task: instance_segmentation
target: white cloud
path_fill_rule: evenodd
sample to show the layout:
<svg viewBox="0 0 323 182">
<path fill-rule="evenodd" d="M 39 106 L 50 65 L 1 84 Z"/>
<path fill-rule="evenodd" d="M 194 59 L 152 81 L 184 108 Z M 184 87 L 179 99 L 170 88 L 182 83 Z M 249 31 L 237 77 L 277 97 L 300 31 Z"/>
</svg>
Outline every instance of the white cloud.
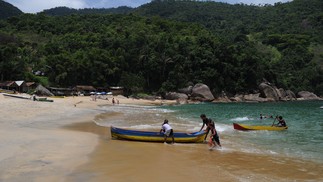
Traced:
<svg viewBox="0 0 323 182">
<path fill-rule="evenodd" d="M 254 5 L 263 4 L 274 4 L 278 2 L 287 2 L 292 0 L 238 0 L 238 3 L 251 4 L 256 4 Z"/>
<path fill-rule="evenodd" d="M 117 7 L 122 6 L 137 7 L 143 4 L 149 3 L 152 0 L 4 0 L 7 2 L 15 6 L 21 10 L 26 13 L 35 13 L 43 11 L 43 10 L 61 6 L 64 6 L 77 9 L 86 8 L 106 8 Z M 249 4 L 256 4 L 254 5 L 263 4 L 273 4 L 277 2 L 287 2 L 292 0 L 213 0 L 219 2 L 226 2 L 232 4 L 240 3 Z"/>
<path fill-rule="evenodd" d="M 250 5 L 251 4 L 257 5 L 262 4 L 260 5 L 268 4 L 272 4 L 272 5 L 278 2 L 288 2 L 293 0 L 215 0 L 213 1 L 222 2 L 226 2 L 232 4 L 241 4 L 239 3 L 248 4 Z"/>
<path fill-rule="evenodd" d="M 80 8 L 85 8 L 88 6 L 86 2 L 83 0 L 4 0 L 7 2 L 15 6 L 21 10 L 26 13 L 35 13 L 48 9 L 61 6 L 65 6 L 67 7 L 79 9 Z"/>
<path fill-rule="evenodd" d="M 136 7 L 137 7 L 144 4 L 148 3 L 152 0 L 91 0 L 93 1 L 87 0 L 89 5 L 90 3 L 91 5 L 91 7 L 100 8 L 107 8 L 123 6 Z"/>
</svg>

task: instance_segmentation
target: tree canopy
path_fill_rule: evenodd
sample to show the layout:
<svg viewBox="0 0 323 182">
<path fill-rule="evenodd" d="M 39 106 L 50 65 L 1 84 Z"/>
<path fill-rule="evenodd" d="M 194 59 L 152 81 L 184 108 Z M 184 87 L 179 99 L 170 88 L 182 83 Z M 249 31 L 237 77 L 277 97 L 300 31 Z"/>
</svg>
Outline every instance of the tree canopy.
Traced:
<svg viewBox="0 0 323 182">
<path fill-rule="evenodd" d="M 295 0 L 290 3 L 279 3 L 274 6 L 267 5 L 263 6 L 231 5 L 223 3 L 182 1 L 171 1 L 155 1 L 137 8 L 131 14 L 103 14 L 97 13 L 91 14 L 70 14 L 62 16 L 49 16 L 44 13 L 40 13 L 36 15 L 26 14 L 0 21 L 0 81 L 24 79 L 39 81 L 45 77 L 50 85 L 66 87 L 82 84 L 98 86 L 124 86 L 130 91 L 160 92 L 177 90 L 192 82 L 197 83 L 202 82 L 208 85 L 214 93 L 219 93 L 223 90 L 232 94 L 243 92 L 247 93 L 255 91 L 258 85 L 264 78 L 280 87 L 295 91 L 308 90 L 322 95 L 323 89 L 322 60 L 322 30 L 322 12 L 319 6 L 321 2 L 317 0 Z M 42 78 L 34 74 L 38 70 L 44 74 Z"/>
<path fill-rule="evenodd" d="M 5 19 L 13 16 L 17 16 L 23 14 L 23 12 L 16 7 L 2 0 L 0 0 L 0 19 Z"/>
</svg>

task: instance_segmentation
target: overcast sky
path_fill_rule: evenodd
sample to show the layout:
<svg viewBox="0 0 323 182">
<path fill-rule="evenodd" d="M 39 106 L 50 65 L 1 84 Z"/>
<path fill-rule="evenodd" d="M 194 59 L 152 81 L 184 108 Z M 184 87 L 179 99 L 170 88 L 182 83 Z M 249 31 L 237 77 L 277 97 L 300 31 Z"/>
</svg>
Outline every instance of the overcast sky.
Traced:
<svg viewBox="0 0 323 182">
<path fill-rule="evenodd" d="M 43 11 L 43 10 L 61 6 L 64 6 L 77 9 L 90 8 L 107 8 L 123 6 L 136 7 L 149 2 L 152 0 L 3 0 L 15 6 L 21 10 L 26 13 L 35 13 Z M 213 0 L 220 2 L 226 2 L 232 4 L 240 3 L 249 4 L 273 4 L 277 2 L 287 2 L 292 0 Z"/>
</svg>

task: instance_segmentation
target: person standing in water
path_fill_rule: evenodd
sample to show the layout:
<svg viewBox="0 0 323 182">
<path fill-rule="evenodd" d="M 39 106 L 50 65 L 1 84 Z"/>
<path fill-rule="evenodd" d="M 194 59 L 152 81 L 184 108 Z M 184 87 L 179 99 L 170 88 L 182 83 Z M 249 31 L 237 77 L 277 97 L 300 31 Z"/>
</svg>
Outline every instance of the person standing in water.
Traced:
<svg viewBox="0 0 323 182">
<path fill-rule="evenodd" d="M 207 137 L 210 130 L 210 126 L 209 128 L 210 123 L 214 123 L 213 122 L 210 118 L 207 118 L 205 114 L 201 114 L 200 116 L 201 120 L 202 118 L 203 124 L 200 130 L 201 132 L 205 125 L 207 126 L 207 127 L 205 131 L 206 131 L 206 135 L 205 136 L 204 141 L 206 141 L 206 137 Z"/>
<path fill-rule="evenodd" d="M 172 143 L 174 143 L 174 136 L 172 127 L 170 126 L 167 119 L 165 119 L 162 125 L 162 129 L 160 131 L 161 134 L 163 131 L 164 137 L 164 142 L 165 144 L 168 137 L 172 137 Z"/>
<path fill-rule="evenodd" d="M 209 124 L 210 129 L 211 133 L 211 138 L 212 142 L 210 143 L 210 147 L 213 148 L 217 145 L 216 144 L 221 147 L 222 147 L 220 143 L 219 136 L 216 129 L 215 130 L 215 126 L 213 122 Z"/>
</svg>

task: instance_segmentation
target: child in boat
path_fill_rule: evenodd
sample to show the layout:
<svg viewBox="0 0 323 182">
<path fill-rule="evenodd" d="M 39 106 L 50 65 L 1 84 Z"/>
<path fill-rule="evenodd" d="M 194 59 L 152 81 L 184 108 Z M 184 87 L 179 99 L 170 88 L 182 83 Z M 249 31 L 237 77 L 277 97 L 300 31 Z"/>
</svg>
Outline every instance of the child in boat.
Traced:
<svg viewBox="0 0 323 182">
<path fill-rule="evenodd" d="M 174 143 L 174 138 L 173 131 L 172 127 L 168 124 L 168 120 L 166 119 L 165 119 L 163 124 L 162 126 L 162 130 L 161 128 L 160 133 L 163 132 L 164 134 L 164 143 L 166 142 L 167 138 L 171 136 L 172 138 L 172 143 Z"/>
<path fill-rule="evenodd" d="M 221 148 L 221 146 L 220 142 L 219 137 L 215 128 L 214 122 L 211 122 L 209 125 L 211 133 L 211 136 L 212 142 L 209 144 L 211 148 L 215 147 L 216 145 L 216 144 L 220 146 Z"/>
</svg>

